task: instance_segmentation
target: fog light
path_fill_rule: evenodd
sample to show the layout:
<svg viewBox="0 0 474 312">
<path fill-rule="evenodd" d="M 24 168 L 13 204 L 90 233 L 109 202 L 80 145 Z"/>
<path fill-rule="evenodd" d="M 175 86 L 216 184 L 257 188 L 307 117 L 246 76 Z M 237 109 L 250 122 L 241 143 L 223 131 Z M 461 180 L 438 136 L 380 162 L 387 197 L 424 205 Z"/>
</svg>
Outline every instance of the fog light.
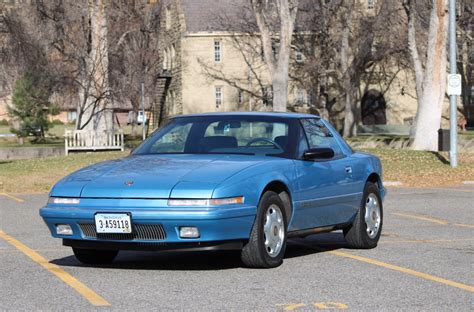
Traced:
<svg viewBox="0 0 474 312">
<path fill-rule="evenodd" d="M 59 235 L 73 235 L 73 232 L 71 226 L 67 224 L 57 224 L 56 227 L 56 233 Z"/>
<path fill-rule="evenodd" d="M 180 227 L 179 230 L 179 234 L 181 238 L 198 238 L 201 236 L 197 227 Z"/>
</svg>

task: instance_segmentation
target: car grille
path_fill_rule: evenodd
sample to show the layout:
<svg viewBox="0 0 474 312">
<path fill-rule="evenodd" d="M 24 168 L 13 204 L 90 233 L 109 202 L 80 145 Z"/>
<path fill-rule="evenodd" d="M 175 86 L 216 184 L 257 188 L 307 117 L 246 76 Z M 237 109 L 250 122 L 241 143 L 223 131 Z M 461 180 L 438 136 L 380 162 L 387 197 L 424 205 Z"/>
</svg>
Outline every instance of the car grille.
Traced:
<svg viewBox="0 0 474 312">
<path fill-rule="evenodd" d="M 80 223 L 79 225 L 84 235 L 88 238 L 94 238 L 108 240 L 151 240 L 155 241 L 160 240 L 166 240 L 166 233 L 162 225 L 158 224 L 132 224 L 132 233 L 97 233 L 96 230 L 95 224 L 87 223 Z"/>
</svg>

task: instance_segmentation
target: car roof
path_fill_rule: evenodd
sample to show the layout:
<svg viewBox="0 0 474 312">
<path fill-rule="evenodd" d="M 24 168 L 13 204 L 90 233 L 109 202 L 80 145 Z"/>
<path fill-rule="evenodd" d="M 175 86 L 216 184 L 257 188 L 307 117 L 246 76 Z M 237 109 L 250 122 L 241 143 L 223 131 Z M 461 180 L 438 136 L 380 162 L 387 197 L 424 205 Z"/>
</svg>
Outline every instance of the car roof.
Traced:
<svg viewBox="0 0 474 312">
<path fill-rule="evenodd" d="M 289 119 L 310 118 L 319 118 L 319 116 L 310 114 L 299 113 L 287 112 L 211 112 L 209 113 L 189 114 L 172 116 L 172 118 L 191 117 L 198 117 L 221 116 L 239 116 L 243 117 L 248 116 L 253 116 L 272 117 Z"/>
</svg>

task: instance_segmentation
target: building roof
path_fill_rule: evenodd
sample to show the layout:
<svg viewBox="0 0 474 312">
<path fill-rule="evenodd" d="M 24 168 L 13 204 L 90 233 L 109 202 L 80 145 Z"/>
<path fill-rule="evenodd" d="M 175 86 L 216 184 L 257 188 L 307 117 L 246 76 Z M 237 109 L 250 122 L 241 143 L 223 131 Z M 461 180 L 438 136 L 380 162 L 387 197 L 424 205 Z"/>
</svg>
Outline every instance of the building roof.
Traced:
<svg viewBox="0 0 474 312">
<path fill-rule="evenodd" d="M 180 0 L 183 9 L 187 32 L 211 32 L 228 31 L 245 32 L 258 30 L 253 12 L 252 12 L 249 0 Z M 295 32 L 311 30 L 313 24 L 309 12 L 317 6 L 317 0 L 300 0 L 296 23 Z"/>
</svg>

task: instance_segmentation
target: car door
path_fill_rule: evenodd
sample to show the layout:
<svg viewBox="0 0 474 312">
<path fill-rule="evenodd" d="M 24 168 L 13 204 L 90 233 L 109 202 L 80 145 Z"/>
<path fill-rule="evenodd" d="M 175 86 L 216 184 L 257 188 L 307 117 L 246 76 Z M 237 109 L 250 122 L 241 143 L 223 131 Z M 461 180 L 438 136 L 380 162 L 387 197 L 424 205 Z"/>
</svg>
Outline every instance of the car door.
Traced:
<svg viewBox="0 0 474 312">
<path fill-rule="evenodd" d="M 293 220 L 289 230 L 300 230 L 317 227 L 340 224 L 349 222 L 355 213 L 359 195 L 352 192 L 354 184 L 353 175 L 353 170 L 350 159 L 343 151 L 336 138 L 321 119 L 315 118 L 301 119 L 299 153 L 300 159 L 294 160 L 298 183 Z M 305 150 L 318 147 L 329 147 L 333 149 L 335 154 L 332 159 L 312 161 L 302 158 Z"/>
</svg>

